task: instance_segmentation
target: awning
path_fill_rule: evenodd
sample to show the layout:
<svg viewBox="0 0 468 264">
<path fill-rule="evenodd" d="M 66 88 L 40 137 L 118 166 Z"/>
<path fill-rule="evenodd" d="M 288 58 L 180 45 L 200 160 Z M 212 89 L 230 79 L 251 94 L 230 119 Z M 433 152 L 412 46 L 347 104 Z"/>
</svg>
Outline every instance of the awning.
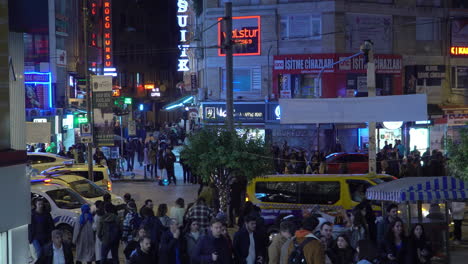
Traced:
<svg viewBox="0 0 468 264">
<path fill-rule="evenodd" d="M 163 105 L 163 110 L 168 111 L 175 110 L 181 107 L 183 107 L 187 104 L 191 104 L 193 102 L 194 98 L 193 96 L 186 96 L 181 98 L 180 98 L 173 102 L 164 106 Z"/>
<path fill-rule="evenodd" d="M 466 200 L 468 196 L 468 182 L 449 176 L 443 176 L 441 177 L 408 177 L 381 184 L 368 188 L 366 192 L 366 196 L 368 200 L 388 201 L 397 203 L 406 202 L 414 202 L 418 201 L 427 202 L 432 202 L 452 200 Z"/>
</svg>

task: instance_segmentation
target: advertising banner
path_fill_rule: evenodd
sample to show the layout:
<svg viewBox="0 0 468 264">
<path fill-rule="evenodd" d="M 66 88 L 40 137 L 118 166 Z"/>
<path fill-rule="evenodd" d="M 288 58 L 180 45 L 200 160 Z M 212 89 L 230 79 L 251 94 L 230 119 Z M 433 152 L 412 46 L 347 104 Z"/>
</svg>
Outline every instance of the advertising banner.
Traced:
<svg viewBox="0 0 468 264">
<path fill-rule="evenodd" d="M 393 33 L 392 28 L 393 21 L 392 16 L 384 15 L 376 15 L 349 13 L 345 17 L 346 29 L 345 38 L 347 51 L 352 52 L 356 52 L 360 50 L 360 46 L 364 43 L 365 40 L 373 40 L 376 52 L 388 53 L 392 52 Z"/>
<path fill-rule="evenodd" d="M 234 122 L 251 123 L 265 123 L 265 103 L 234 103 Z M 208 123 L 224 123 L 226 116 L 226 107 L 225 103 L 207 103 L 202 105 L 203 113 L 203 119 Z"/>
<path fill-rule="evenodd" d="M 113 104 L 112 91 L 112 76 L 91 76 L 91 86 L 93 91 L 93 95 L 94 123 L 94 134 L 95 142 L 97 146 L 110 146 L 114 145 L 114 136 L 112 124 L 113 115 L 112 108 Z"/>
<path fill-rule="evenodd" d="M 445 69 L 446 71 L 445 65 L 414 65 L 410 66 L 405 66 L 405 81 L 404 94 L 427 94 L 428 99 L 428 103 L 433 104 L 437 104 L 441 103 L 442 87 L 442 83 L 446 76 Z"/>
<path fill-rule="evenodd" d="M 232 22 L 233 26 L 232 31 L 233 51 L 233 55 L 237 56 L 260 55 L 261 51 L 261 29 L 260 16 L 244 16 L 240 17 L 233 17 Z M 223 30 L 222 22 L 222 18 L 218 18 L 218 45 L 222 47 L 225 40 L 226 34 Z M 221 48 L 218 51 L 218 56 L 225 56 L 225 50 Z"/>
</svg>

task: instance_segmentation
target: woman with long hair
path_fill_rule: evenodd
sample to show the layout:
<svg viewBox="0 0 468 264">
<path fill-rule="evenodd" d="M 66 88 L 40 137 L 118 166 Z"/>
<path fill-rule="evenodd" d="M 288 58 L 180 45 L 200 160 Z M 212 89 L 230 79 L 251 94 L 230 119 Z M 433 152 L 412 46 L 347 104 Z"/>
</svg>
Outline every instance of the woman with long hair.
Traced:
<svg viewBox="0 0 468 264">
<path fill-rule="evenodd" d="M 432 256 L 431 246 L 429 242 L 426 237 L 423 225 L 421 224 L 416 224 L 412 229 L 409 237 L 408 248 L 408 252 L 411 263 L 418 264 L 426 264 L 430 263 L 430 260 Z"/>
<path fill-rule="evenodd" d="M 161 222 L 163 226 L 168 227 L 169 227 L 171 222 L 171 219 L 168 215 L 167 217 L 168 209 L 167 204 L 163 203 L 164 204 L 160 204 L 157 210 L 157 216 Z"/>
<path fill-rule="evenodd" d="M 326 253 L 330 260 L 331 260 L 332 264 L 350 264 L 354 263 L 355 250 L 351 247 L 348 237 L 345 235 L 339 235 L 336 239 L 331 248 L 327 249 Z"/>
<path fill-rule="evenodd" d="M 381 246 L 381 256 L 384 262 L 384 263 L 395 264 L 403 264 L 410 263 L 408 255 L 408 241 L 404 233 L 403 221 L 397 220 L 390 224 Z"/>
<path fill-rule="evenodd" d="M 175 206 L 171 207 L 169 215 L 171 219 L 172 218 L 173 218 L 177 220 L 180 225 L 184 224 L 185 206 L 185 202 L 183 198 L 178 198 L 175 202 Z"/>
</svg>

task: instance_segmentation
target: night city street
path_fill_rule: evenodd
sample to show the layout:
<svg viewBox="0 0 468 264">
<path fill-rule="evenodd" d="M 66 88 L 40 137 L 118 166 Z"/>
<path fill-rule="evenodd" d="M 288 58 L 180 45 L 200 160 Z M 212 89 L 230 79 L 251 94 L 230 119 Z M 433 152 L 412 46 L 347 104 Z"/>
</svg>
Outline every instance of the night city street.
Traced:
<svg viewBox="0 0 468 264">
<path fill-rule="evenodd" d="M 463 264 L 468 257 L 468 41 L 468 0 L 33 0 L 0 0 L 0 175 L 3 188 L 0 192 L 0 264 L 394 264 Z"/>
</svg>

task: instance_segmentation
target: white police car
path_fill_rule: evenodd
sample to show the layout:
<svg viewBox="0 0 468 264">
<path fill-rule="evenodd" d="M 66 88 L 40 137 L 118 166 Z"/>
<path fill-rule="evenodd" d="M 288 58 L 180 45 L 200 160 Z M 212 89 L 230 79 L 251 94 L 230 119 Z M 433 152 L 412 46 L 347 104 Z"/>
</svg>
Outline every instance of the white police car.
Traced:
<svg viewBox="0 0 468 264">
<path fill-rule="evenodd" d="M 27 158 L 33 168 L 40 172 L 51 167 L 62 165 L 65 163 L 69 163 L 73 164 L 74 160 L 69 158 L 50 153 L 36 152 L 27 152 Z"/>
<path fill-rule="evenodd" d="M 42 180 L 46 181 L 50 183 L 57 184 L 71 189 L 80 195 L 85 200 L 92 205 L 99 200 L 103 200 L 103 196 L 108 192 L 111 196 L 111 200 L 112 204 L 116 205 L 120 205 L 124 204 L 124 200 L 120 197 L 110 192 L 104 190 L 97 185 L 91 181 L 87 179 L 80 176 L 72 175 L 51 175 L 47 176 L 39 175 L 40 176 L 31 177 L 31 180 Z"/>
<path fill-rule="evenodd" d="M 62 230 L 64 234 L 64 240 L 68 241 L 72 241 L 74 227 L 81 212 L 81 206 L 87 202 L 82 197 L 71 189 L 56 184 L 52 184 L 42 180 L 32 180 L 31 189 L 31 199 L 44 198 L 46 208 L 50 210 L 56 228 Z"/>
</svg>

